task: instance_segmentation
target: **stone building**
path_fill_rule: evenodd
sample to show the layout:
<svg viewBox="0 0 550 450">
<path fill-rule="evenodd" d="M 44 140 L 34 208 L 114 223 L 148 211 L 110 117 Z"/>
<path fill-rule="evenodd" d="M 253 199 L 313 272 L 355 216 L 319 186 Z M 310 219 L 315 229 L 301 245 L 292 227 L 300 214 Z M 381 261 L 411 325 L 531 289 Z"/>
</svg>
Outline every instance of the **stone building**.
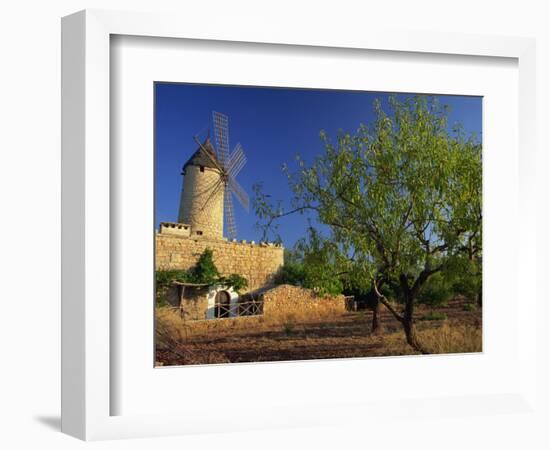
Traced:
<svg viewBox="0 0 550 450">
<path fill-rule="evenodd" d="M 214 262 L 221 275 L 239 274 L 248 280 L 248 292 L 271 286 L 275 275 L 283 265 L 283 247 L 272 243 L 259 243 L 243 241 L 229 240 L 223 236 L 224 222 L 224 188 L 213 147 L 208 138 L 198 148 L 184 165 L 182 170 L 183 182 L 178 217 L 178 222 L 162 222 L 155 238 L 155 264 L 157 270 L 187 270 L 195 266 L 201 254 L 207 249 L 212 249 Z M 216 308 L 215 304 L 221 304 L 229 298 L 230 303 L 236 301 L 237 294 L 219 287 L 211 289 L 190 286 L 174 287 L 172 296 L 178 304 L 184 303 L 189 311 L 189 318 L 216 318 L 216 311 L 226 311 L 226 306 Z M 180 288 L 187 293 L 182 295 Z"/>
<path fill-rule="evenodd" d="M 184 165 L 182 170 L 183 182 L 178 217 L 178 223 L 188 225 L 191 236 L 202 236 L 215 239 L 223 239 L 224 198 L 224 186 L 220 176 L 220 172 L 216 166 L 216 154 L 208 137 Z"/>
<path fill-rule="evenodd" d="M 169 291 L 167 298 L 169 304 L 173 306 L 179 307 L 182 318 L 189 320 L 194 320 L 235 317 L 239 315 L 238 304 L 239 296 L 234 290 L 221 285 L 211 286 L 203 284 L 174 282 L 172 287 Z"/>
</svg>

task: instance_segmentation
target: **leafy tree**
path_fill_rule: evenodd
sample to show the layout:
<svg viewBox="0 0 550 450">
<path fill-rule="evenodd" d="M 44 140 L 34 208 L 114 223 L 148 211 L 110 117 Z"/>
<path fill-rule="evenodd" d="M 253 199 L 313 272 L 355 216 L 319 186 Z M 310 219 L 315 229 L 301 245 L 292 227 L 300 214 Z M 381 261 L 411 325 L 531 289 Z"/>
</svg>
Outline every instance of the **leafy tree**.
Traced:
<svg viewBox="0 0 550 450">
<path fill-rule="evenodd" d="M 339 271 L 338 250 L 333 243 L 326 240 L 312 227 L 309 227 L 307 237 L 298 241 L 293 251 L 288 251 L 285 255 L 285 263 L 278 274 L 275 281 L 279 284 L 292 284 L 312 289 L 321 294 L 338 294 L 342 293 L 344 286 L 342 275 Z"/>
<path fill-rule="evenodd" d="M 452 292 L 456 294 L 460 294 L 471 300 L 477 300 L 478 304 L 481 305 L 482 299 L 482 263 L 481 252 L 471 254 L 469 253 L 451 259 L 447 265 L 445 272 L 451 286 Z"/>
<path fill-rule="evenodd" d="M 325 151 L 309 166 L 298 156 L 296 170 L 284 168 L 294 195 L 290 209 L 283 211 L 280 204 L 272 206 L 268 196 L 256 187 L 254 203 L 265 236 L 270 233 L 278 219 L 290 214 L 311 212 L 329 231 L 328 240 L 339 249 L 338 255 L 346 260 L 343 268 L 370 282 L 379 299 L 402 325 L 408 343 L 419 352 L 428 353 L 417 338 L 413 319 L 414 305 L 425 283 L 454 258 L 459 258 L 470 250 L 479 258 L 481 254 L 481 186 L 482 180 L 481 147 L 473 137 L 467 139 L 459 127 L 450 133 L 447 128 L 447 110 L 434 100 L 423 97 L 409 97 L 402 100 L 392 96 L 389 101 L 389 113 L 385 112 L 377 100 L 374 105 L 375 119 L 371 125 L 361 125 L 355 135 L 340 133 L 334 144 L 325 132 L 320 132 Z M 381 291 L 382 286 L 390 287 L 402 301 L 403 308 L 395 308 Z"/>
<path fill-rule="evenodd" d="M 444 305 L 447 300 L 453 295 L 453 291 L 452 286 L 448 279 L 440 271 L 429 278 L 419 291 L 418 297 L 418 301 L 432 307 L 436 307 Z"/>
<path fill-rule="evenodd" d="M 297 286 L 304 286 L 305 280 L 305 271 L 304 264 L 298 252 L 284 248 L 284 263 L 276 275 L 274 280 L 276 284 L 289 284 Z"/>
</svg>

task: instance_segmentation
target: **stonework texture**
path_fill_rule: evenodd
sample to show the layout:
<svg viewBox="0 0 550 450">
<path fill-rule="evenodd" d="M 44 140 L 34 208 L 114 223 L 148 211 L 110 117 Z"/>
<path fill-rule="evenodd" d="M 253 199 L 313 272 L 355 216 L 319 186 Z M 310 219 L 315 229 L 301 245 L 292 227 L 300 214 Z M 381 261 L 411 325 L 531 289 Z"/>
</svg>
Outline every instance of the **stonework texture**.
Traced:
<svg viewBox="0 0 550 450">
<path fill-rule="evenodd" d="M 162 222 L 160 225 L 160 233 L 165 234 L 170 234 L 187 237 L 190 237 L 191 233 L 191 229 L 190 225 L 178 223 Z"/>
<path fill-rule="evenodd" d="M 262 293 L 263 305 L 263 312 L 266 318 L 283 314 L 289 317 L 293 316 L 297 319 L 336 315 L 346 312 L 344 295 L 319 295 L 312 290 L 290 285 L 281 285 Z"/>
<path fill-rule="evenodd" d="M 225 276 L 235 273 L 244 276 L 248 281 L 248 288 L 246 292 L 268 286 L 273 282 L 273 278 L 283 264 L 283 247 L 267 244 L 260 244 L 233 242 L 220 239 L 210 239 L 204 236 L 187 238 L 168 234 L 156 234 L 156 257 L 155 262 L 157 270 L 187 270 L 195 266 L 201 254 L 207 249 L 212 249 L 214 262 L 221 274 Z"/>
<path fill-rule="evenodd" d="M 191 236 L 200 235 L 205 237 L 222 239 L 223 235 L 224 186 L 221 180 L 219 172 L 215 169 L 207 167 L 203 167 L 201 172 L 201 166 L 190 165 L 185 168 L 178 218 L 178 223 L 191 225 Z"/>
<path fill-rule="evenodd" d="M 183 320 L 200 320 L 206 318 L 206 312 L 208 308 L 208 287 L 195 288 L 172 285 L 167 290 L 166 299 L 170 306 L 180 308 L 179 312 Z"/>
</svg>

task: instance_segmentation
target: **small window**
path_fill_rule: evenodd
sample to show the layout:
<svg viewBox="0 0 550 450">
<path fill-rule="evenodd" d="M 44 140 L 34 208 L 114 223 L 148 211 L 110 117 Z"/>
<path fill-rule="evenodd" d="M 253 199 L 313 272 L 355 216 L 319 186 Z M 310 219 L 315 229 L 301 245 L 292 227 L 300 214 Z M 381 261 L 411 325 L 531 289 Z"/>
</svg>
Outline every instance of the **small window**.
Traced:
<svg viewBox="0 0 550 450">
<path fill-rule="evenodd" d="M 196 234 L 199 235 L 203 235 L 203 232 L 201 231 L 196 231 Z"/>
<path fill-rule="evenodd" d="M 204 166 L 200 166 L 200 172 L 204 172 Z"/>
</svg>

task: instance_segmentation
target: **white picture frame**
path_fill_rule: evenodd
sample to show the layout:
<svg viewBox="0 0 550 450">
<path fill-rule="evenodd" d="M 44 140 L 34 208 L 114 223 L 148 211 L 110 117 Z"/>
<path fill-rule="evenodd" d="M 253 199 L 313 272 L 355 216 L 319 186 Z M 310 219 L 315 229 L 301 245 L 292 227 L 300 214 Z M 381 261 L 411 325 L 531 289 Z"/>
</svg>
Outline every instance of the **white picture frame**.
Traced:
<svg viewBox="0 0 550 450">
<path fill-rule="evenodd" d="M 201 413 L 111 415 L 113 390 L 118 387 L 111 380 L 111 336 L 114 332 L 109 300 L 111 295 L 110 264 L 111 184 L 116 174 L 110 170 L 110 106 L 112 101 L 110 87 L 110 40 L 113 35 L 169 38 L 247 43 L 296 45 L 304 48 L 359 49 L 416 54 L 438 54 L 509 58 L 517 60 L 519 83 L 519 180 L 517 194 L 520 231 L 517 244 L 517 283 L 522 286 L 524 308 L 536 307 L 535 283 L 529 283 L 535 262 L 535 188 L 531 181 L 535 170 L 535 45 L 533 39 L 425 33 L 393 33 L 381 31 L 349 31 L 332 34 L 312 25 L 307 31 L 268 29 L 252 22 L 243 28 L 217 22 L 215 30 L 201 23 L 170 15 L 88 10 L 65 17 L 62 22 L 62 173 L 62 431 L 82 439 L 89 440 L 205 432 L 211 430 L 211 421 Z M 413 415 L 433 404 L 441 414 L 492 414 L 505 407 L 516 412 L 534 411 L 536 393 L 536 332 L 535 319 L 521 313 L 516 317 L 521 346 L 517 346 L 521 365 L 515 390 L 484 396 L 480 394 L 455 398 L 408 399 L 404 408 Z M 332 423 L 372 416 L 390 408 L 388 402 L 331 404 L 330 411 L 317 405 L 278 405 L 271 415 L 253 415 L 241 410 L 220 429 L 241 430 L 264 428 L 267 416 L 271 427 Z"/>
</svg>

